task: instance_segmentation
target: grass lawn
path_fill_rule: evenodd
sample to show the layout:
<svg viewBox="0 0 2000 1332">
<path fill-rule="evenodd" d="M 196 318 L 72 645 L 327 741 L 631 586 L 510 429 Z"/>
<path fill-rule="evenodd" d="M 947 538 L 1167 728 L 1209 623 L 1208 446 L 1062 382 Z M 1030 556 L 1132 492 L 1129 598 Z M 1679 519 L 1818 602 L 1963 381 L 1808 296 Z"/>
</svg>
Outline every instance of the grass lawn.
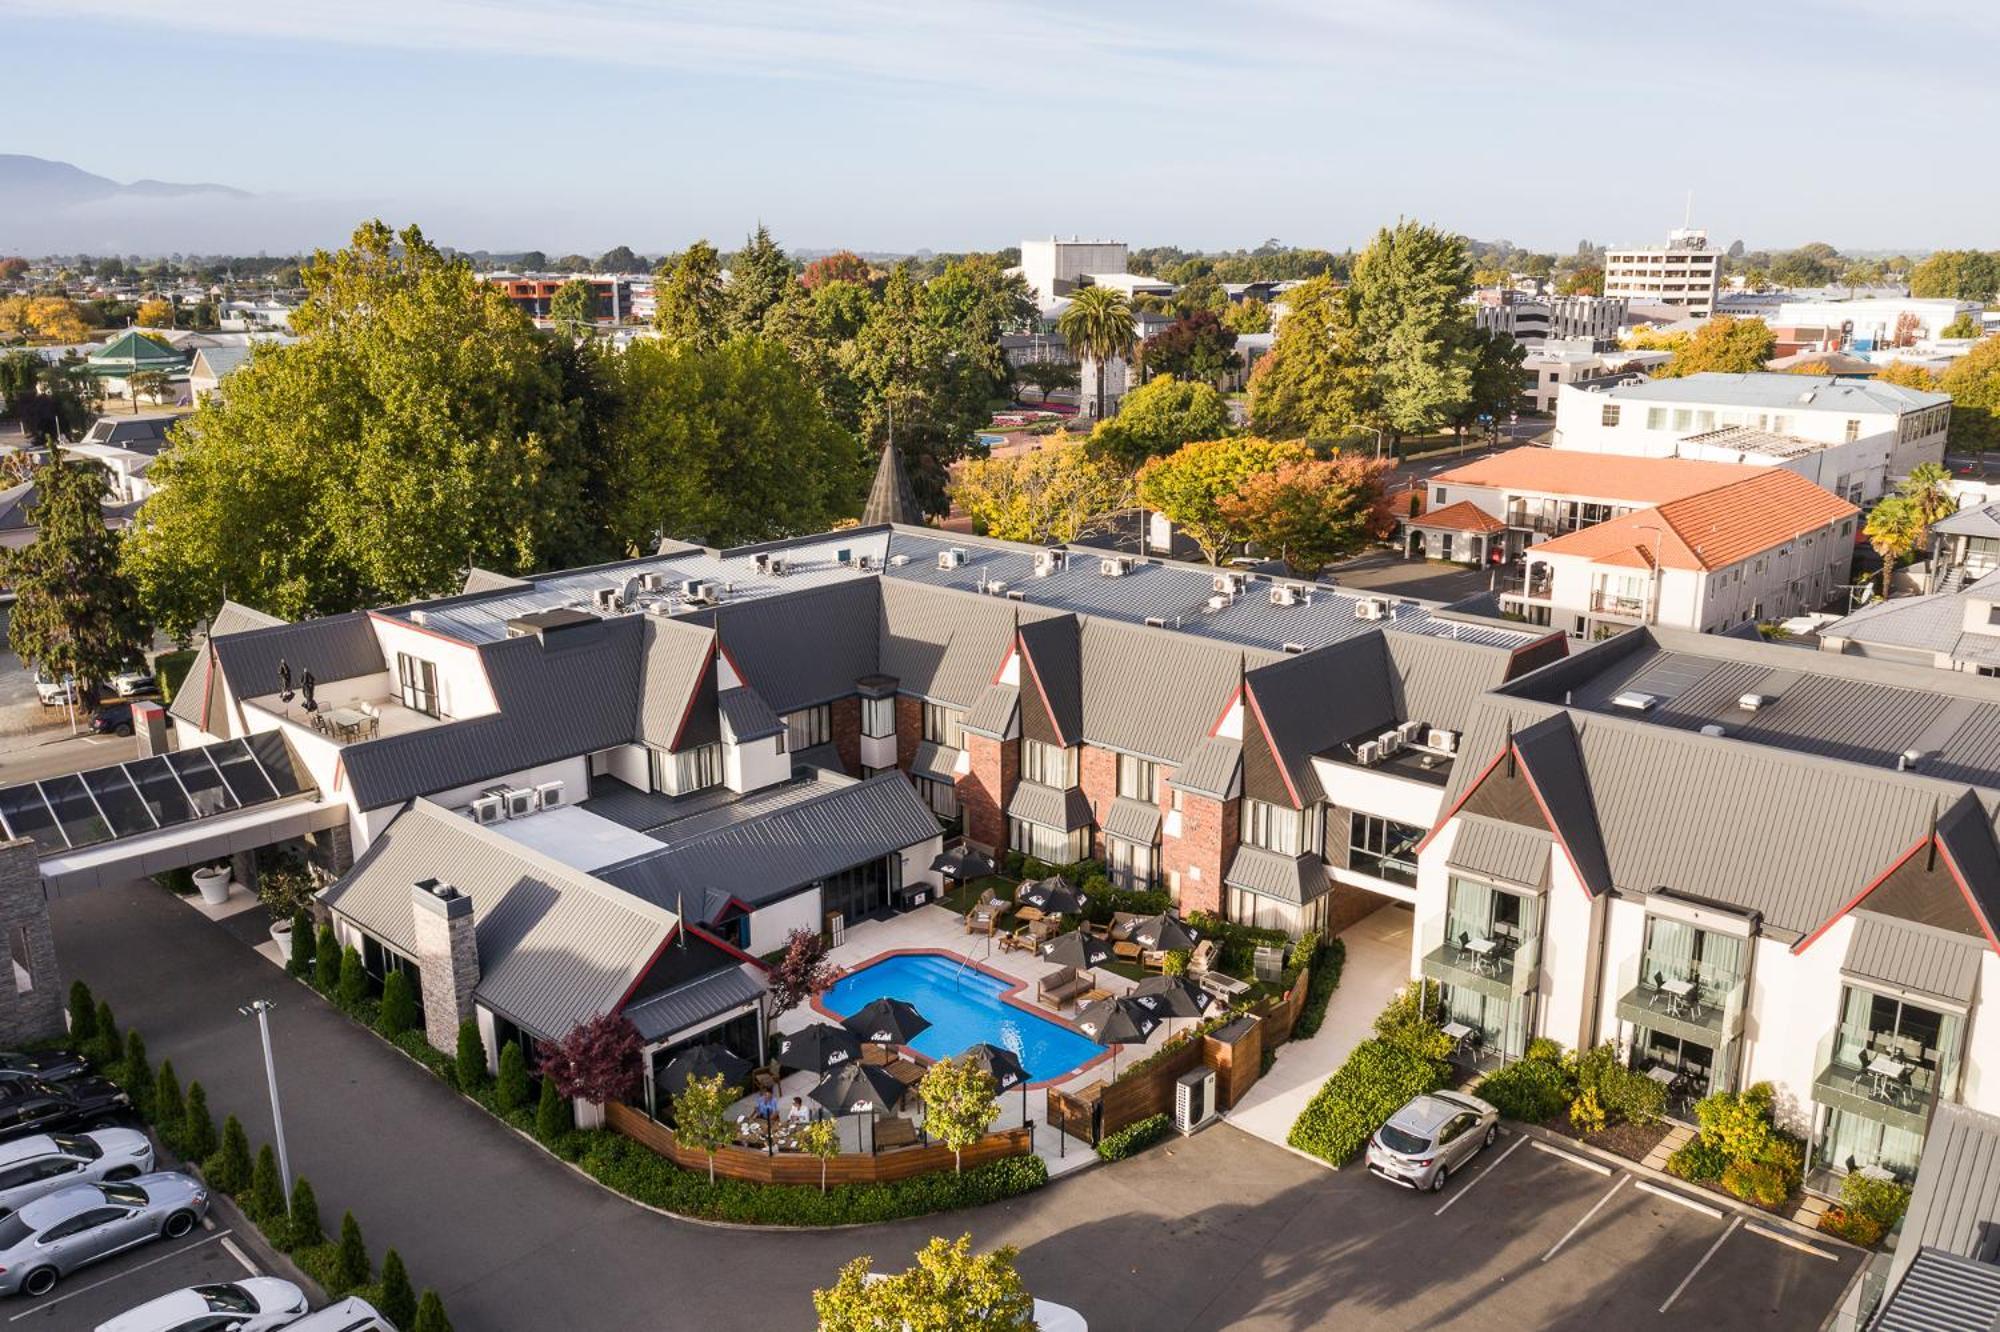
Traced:
<svg viewBox="0 0 2000 1332">
<path fill-rule="evenodd" d="M 995 875 L 971 880 L 957 885 L 948 892 L 941 894 L 937 900 L 938 904 L 961 915 L 969 911 L 989 889 L 1001 900 L 1012 900 L 1016 881 L 1002 876 Z"/>
</svg>

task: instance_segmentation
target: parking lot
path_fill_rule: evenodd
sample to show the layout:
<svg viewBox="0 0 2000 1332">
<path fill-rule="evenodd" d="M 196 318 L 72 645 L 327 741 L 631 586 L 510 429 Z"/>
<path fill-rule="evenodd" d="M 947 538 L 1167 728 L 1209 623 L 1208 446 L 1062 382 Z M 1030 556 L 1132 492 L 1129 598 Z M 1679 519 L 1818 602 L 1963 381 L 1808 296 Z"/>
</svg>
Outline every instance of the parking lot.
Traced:
<svg viewBox="0 0 2000 1332">
<path fill-rule="evenodd" d="M 179 1241 L 158 1240 L 80 1270 L 63 1279 L 53 1292 L 39 1299 L 19 1295 L 0 1300 L 0 1327 L 87 1329 L 158 1296 L 190 1285 L 239 1280 L 248 1276 L 274 1274 L 260 1260 L 261 1243 L 230 1228 L 220 1214 L 211 1214 L 195 1232 Z"/>
<path fill-rule="evenodd" d="M 1692 1326 L 1720 1329 L 1818 1325 L 1854 1274 L 1859 1255 L 1837 1244 L 1804 1240 L 1774 1222 L 1749 1220 L 1687 1187 L 1664 1185 L 1524 1136 L 1506 1135 L 1438 1194 L 1406 1193 L 1375 1179 L 1377 1218 L 1387 1223 L 1387 1249 L 1422 1256 L 1398 1275 L 1407 1283 L 1395 1303 L 1405 1325 L 1566 1326 Z"/>
</svg>

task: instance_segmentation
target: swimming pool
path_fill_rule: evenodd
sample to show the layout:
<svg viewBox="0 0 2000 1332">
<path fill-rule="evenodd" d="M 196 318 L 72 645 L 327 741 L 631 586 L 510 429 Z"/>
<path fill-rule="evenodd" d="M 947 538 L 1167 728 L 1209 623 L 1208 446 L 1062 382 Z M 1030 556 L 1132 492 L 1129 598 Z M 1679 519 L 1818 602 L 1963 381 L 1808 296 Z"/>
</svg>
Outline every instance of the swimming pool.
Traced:
<svg viewBox="0 0 2000 1332">
<path fill-rule="evenodd" d="M 1013 1051 L 1035 1083 L 1062 1077 L 1106 1050 L 1084 1036 L 1001 998 L 1012 984 L 944 953 L 914 953 L 889 956 L 844 976 L 819 997 L 822 1006 L 844 1019 L 878 998 L 891 997 L 912 1004 L 932 1025 L 911 1042 L 912 1049 L 931 1058 L 957 1057 L 974 1044 L 985 1042 Z"/>
</svg>

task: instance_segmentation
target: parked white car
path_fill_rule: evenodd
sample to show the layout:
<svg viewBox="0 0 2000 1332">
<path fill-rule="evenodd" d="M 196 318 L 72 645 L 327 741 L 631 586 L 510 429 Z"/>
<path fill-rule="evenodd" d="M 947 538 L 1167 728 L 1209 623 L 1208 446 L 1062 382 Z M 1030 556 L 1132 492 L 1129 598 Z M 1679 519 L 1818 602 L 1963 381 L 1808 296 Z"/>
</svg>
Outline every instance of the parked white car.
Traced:
<svg viewBox="0 0 2000 1332">
<path fill-rule="evenodd" d="M 110 687 L 120 697 L 132 697 L 139 694 L 157 692 L 157 680 L 153 672 L 140 668 L 133 668 L 114 675 L 110 682 Z"/>
<path fill-rule="evenodd" d="M 368 1303 L 358 1298 L 350 1297 L 334 1303 L 296 1322 L 285 1325 L 285 1332 L 399 1332 L 396 1328 Z"/>
<path fill-rule="evenodd" d="M 301 1325 L 297 1321 L 308 1309 L 307 1295 L 296 1284 L 276 1278 L 258 1277 L 232 1282 L 193 1286 L 162 1296 L 99 1324 L 95 1332 L 274 1332 L 281 1328 Z"/>
<path fill-rule="evenodd" d="M 66 677 L 60 681 L 37 669 L 33 677 L 39 701 L 45 706 L 61 706 L 74 701 L 74 682 Z"/>
<path fill-rule="evenodd" d="M 40 1134 L 0 1144 L 0 1217 L 12 1212 L 36 1198 L 71 1185 L 130 1179 L 152 1171 L 155 1159 L 152 1144 L 144 1133 L 131 1129 L 107 1128 L 78 1133 Z"/>
</svg>

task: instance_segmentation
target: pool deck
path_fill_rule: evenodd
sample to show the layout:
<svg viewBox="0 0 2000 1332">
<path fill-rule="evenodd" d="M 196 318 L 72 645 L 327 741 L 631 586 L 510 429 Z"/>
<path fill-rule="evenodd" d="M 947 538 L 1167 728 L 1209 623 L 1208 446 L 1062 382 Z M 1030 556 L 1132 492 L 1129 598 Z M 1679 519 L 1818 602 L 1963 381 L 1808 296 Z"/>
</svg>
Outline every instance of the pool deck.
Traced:
<svg viewBox="0 0 2000 1332">
<path fill-rule="evenodd" d="M 1034 1002 L 1035 987 L 1043 976 L 1060 969 L 1029 952 L 1001 951 L 990 936 L 965 933 L 961 915 L 940 906 L 927 905 L 886 920 L 861 922 L 847 929 L 842 943 L 830 951 L 829 960 L 844 973 L 891 953 L 939 952 L 970 960 L 982 970 L 1022 987 L 1011 996 L 1014 1001 L 1047 1020 L 1070 1026 L 1075 1009 L 1073 1003 L 1061 1011 Z M 1111 1062 L 1107 1055 L 1048 1083 L 1031 1084 L 1025 1096 L 1028 1117 L 1036 1121 L 1035 1147 L 1053 1175 L 1075 1170 L 1098 1159 L 1085 1143 L 1047 1127 L 1046 1087 L 1053 1086 L 1072 1093 L 1110 1076 Z M 830 1018 L 807 1004 L 779 1016 L 772 1027 L 786 1033 Z M 1023 1095 L 1015 1090 L 1002 1095 L 996 1128 L 1017 1127 L 1023 1122 Z M 787 1074 L 780 1095 L 786 1106 L 793 1095 L 807 1096 L 818 1079 L 810 1073 Z M 1117 996 L 1130 989 L 1134 982 L 1102 968 L 1096 972 L 1099 987 Z M 858 1121 L 851 1116 L 841 1121 L 844 1150 L 861 1150 Z M 1149 1046 L 1154 1046 L 1187 1023 L 1164 1023 Z M 1119 1046 L 1121 1066 L 1147 1047 Z M 748 1110 L 748 1100 L 731 1109 L 733 1114 Z"/>
</svg>

